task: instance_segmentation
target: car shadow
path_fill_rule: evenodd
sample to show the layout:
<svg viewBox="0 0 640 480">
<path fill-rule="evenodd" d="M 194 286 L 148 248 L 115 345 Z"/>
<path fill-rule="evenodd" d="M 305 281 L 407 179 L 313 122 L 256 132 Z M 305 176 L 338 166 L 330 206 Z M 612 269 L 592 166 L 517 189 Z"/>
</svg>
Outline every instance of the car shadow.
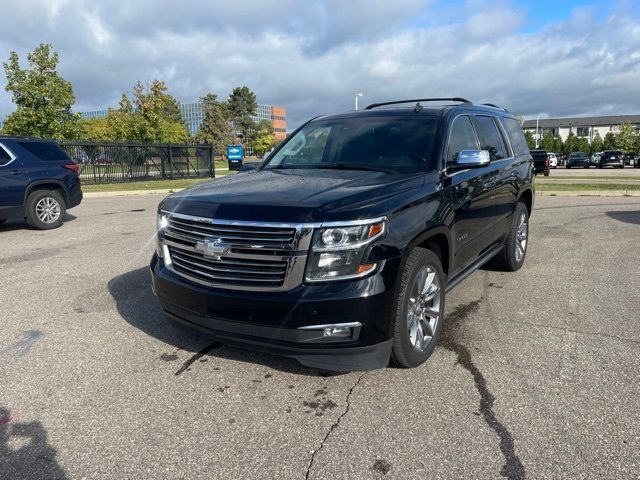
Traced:
<svg viewBox="0 0 640 480">
<path fill-rule="evenodd" d="M 27 229 L 32 229 L 25 220 L 21 219 L 7 219 L 4 223 L 0 224 L 0 232 Z M 64 219 L 64 223 L 72 222 L 77 219 L 77 217 L 66 212 Z"/>
<path fill-rule="evenodd" d="M 19 422 L 6 408 L 0 407 L 0 478 L 29 479 L 41 478 L 61 480 L 70 478 L 56 460 L 57 451 L 47 442 L 47 433 L 42 423 L 37 421 Z"/>
<path fill-rule="evenodd" d="M 610 211 L 606 212 L 606 215 L 611 218 L 625 223 L 636 224 L 636 225 L 640 224 L 640 210 L 635 211 Z"/>
<path fill-rule="evenodd" d="M 218 349 L 214 338 L 202 333 L 182 329 L 167 320 L 151 288 L 150 273 L 148 267 L 127 272 L 114 278 L 108 282 L 108 290 L 115 301 L 118 312 L 129 324 L 147 334 L 175 348 L 192 352 L 197 355 L 203 355 L 243 362 L 261 364 L 275 370 L 298 375 L 317 376 L 331 376 L 341 374 L 303 366 L 293 359 L 250 350 L 245 350 L 224 346 Z"/>
</svg>

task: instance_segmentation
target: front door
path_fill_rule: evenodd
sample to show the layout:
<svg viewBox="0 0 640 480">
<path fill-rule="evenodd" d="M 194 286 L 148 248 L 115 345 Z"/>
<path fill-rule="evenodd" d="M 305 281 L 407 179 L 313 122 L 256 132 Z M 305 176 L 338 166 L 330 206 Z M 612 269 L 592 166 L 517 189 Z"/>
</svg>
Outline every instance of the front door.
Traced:
<svg viewBox="0 0 640 480">
<path fill-rule="evenodd" d="M 474 261 L 482 251 L 491 243 L 494 233 L 495 185 L 495 166 L 491 164 L 483 167 L 457 171 L 449 175 L 449 189 L 451 194 L 455 216 L 453 230 L 454 254 L 452 275 L 456 273 Z M 452 124 L 447 151 L 447 162 L 454 162 L 461 150 L 480 150 L 480 145 L 469 116 L 464 115 L 456 118 Z"/>
</svg>

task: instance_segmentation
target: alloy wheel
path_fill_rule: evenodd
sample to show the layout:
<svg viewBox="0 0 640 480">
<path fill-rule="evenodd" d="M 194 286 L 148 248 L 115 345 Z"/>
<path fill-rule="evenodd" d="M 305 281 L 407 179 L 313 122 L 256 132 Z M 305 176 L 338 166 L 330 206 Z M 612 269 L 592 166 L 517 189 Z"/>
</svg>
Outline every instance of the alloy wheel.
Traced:
<svg viewBox="0 0 640 480">
<path fill-rule="evenodd" d="M 517 262 L 521 262 L 523 260 L 526 250 L 527 243 L 528 237 L 528 227 L 527 220 L 525 212 L 521 213 L 516 231 L 515 244 L 515 257 Z"/>
<path fill-rule="evenodd" d="M 440 307 L 441 289 L 435 269 L 428 265 L 422 267 L 416 276 L 409 298 L 407 310 L 407 324 L 409 340 L 415 349 L 421 352 L 427 348 L 433 339 L 440 319 Z"/>
<path fill-rule="evenodd" d="M 51 197 L 45 197 L 40 199 L 36 205 L 36 214 L 40 221 L 44 223 L 49 224 L 56 222 L 60 218 L 61 212 L 61 207 L 57 200 Z"/>
</svg>

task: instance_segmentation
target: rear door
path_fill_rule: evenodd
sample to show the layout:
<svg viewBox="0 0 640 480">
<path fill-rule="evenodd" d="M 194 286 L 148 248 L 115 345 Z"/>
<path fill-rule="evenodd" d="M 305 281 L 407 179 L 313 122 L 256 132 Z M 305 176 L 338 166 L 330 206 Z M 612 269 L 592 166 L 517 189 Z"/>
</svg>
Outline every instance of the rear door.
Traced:
<svg viewBox="0 0 640 480">
<path fill-rule="evenodd" d="M 0 142 L 0 218 L 5 218 L 15 213 L 16 207 L 22 207 L 24 200 L 24 196 L 26 188 L 29 182 L 29 178 L 23 167 L 21 160 L 8 148 Z"/>
<path fill-rule="evenodd" d="M 492 241 L 502 238 L 510 226 L 511 218 L 517 199 L 517 169 L 515 159 L 504 138 L 503 131 L 496 116 L 476 115 L 473 117 L 480 142 L 481 149 L 489 151 L 493 170 L 495 185 L 495 227 L 493 233 Z"/>
<path fill-rule="evenodd" d="M 454 248 L 454 257 L 453 274 L 472 263 L 478 256 L 491 242 L 493 237 L 495 190 L 494 170 L 495 166 L 490 164 L 489 166 L 456 171 L 449 176 L 449 184 L 455 215 L 453 231 Z M 455 118 L 451 126 L 446 154 L 447 163 L 454 161 L 461 150 L 477 150 L 481 148 L 469 115 L 462 115 Z"/>
</svg>

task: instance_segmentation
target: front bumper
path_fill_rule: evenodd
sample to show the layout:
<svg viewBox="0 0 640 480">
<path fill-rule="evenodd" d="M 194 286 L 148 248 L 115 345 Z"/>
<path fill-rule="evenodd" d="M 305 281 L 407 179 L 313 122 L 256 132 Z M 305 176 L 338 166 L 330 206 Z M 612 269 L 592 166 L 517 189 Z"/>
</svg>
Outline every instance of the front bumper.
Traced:
<svg viewBox="0 0 640 480">
<path fill-rule="evenodd" d="M 369 370 L 385 367 L 388 363 L 392 342 L 392 323 L 396 280 L 400 259 L 386 261 L 382 270 L 370 277 L 358 280 L 300 286 L 288 292 L 249 292 L 207 288 L 184 280 L 165 267 L 162 260 L 154 255 L 151 264 L 153 288 L 168 318 L 181 325 L 200 331 L 226 344 L 294 358 L 304 365 L 340 371 Z M 324 337 L 321 330 L 308 330 L 299 328 L 336 323 L 360 323 L 361 327 L 353 328 L 351 336 L 342 338 Z"/>
</svg>

